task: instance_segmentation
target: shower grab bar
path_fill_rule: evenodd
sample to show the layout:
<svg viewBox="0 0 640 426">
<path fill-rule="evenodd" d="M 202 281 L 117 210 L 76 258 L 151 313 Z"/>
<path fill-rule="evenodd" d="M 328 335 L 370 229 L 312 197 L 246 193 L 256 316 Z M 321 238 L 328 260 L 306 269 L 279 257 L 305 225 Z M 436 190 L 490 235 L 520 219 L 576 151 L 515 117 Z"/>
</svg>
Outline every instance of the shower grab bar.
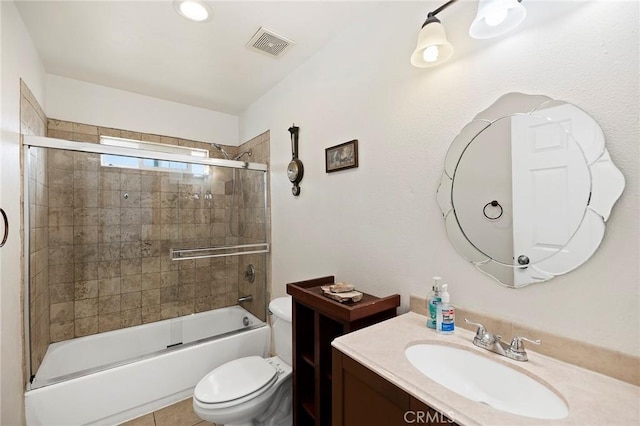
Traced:
<svg viewBox="0 0 640 426">
<path fill-rule="evenodd" d="M 225 246 L 209 247 L 189 249 L 170 249 L 170 260 L 175 261 L 210 258 L 235 256 L 252 254 L 269 253 L 269 243 L 259 243 L 257 244 L 250 244 L 230 246 Z M 218 251 L 227 251 L 230 250 L 237 250 L 230 253 L 214 253 Z"/>
</svg>

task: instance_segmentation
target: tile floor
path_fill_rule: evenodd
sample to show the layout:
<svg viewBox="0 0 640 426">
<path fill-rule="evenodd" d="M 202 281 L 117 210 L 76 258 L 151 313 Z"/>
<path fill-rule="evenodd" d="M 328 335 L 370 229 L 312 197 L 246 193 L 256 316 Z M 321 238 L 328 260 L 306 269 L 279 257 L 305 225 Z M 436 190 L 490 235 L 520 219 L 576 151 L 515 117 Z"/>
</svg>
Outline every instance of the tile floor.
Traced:
<svg viewBox="0 0 640 426">
<path fill-rule="evenodd" d="M 120 426 L 204 426 L 215 425 L 206 421 L 201 420 L 194 412 L 192 406 L 192 398 L 189 398 L 159 410 L 145 415 L 124 423 Z"/>
</svg>

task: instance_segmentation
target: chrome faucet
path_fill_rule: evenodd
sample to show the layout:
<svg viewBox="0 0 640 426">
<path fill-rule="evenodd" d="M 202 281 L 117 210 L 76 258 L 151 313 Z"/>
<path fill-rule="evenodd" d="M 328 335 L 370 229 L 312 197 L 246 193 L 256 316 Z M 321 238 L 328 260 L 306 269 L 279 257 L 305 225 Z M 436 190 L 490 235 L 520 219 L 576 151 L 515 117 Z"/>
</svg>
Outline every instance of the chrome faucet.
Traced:
<svg viewBox="0 0 640 426">
<path fill-rule="evenodd" d="M 542 341 L 538 340 L 533 340 L 519 336 L 514 336 L 509 345 L 501 341 L 502 336 L 488 332 L 482 324 L 470 321 L 465 318 L 465 322 L 474 325 L 478 327 L 473 341 L 474 345 L 517 361 L 527 361 L 528 357 L 524 347 L 523 341 L 525 341 L 539 345 Z"/>
</svg>

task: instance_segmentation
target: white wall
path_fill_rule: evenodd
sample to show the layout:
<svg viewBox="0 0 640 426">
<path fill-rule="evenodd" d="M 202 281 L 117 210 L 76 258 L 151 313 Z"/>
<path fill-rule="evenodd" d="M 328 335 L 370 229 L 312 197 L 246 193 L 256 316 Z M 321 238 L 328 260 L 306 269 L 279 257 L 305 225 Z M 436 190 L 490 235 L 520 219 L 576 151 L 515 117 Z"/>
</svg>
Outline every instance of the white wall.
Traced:
<svg viewBox="0 0 640 426">
<path fill-rule="evenodd" d="M 23 339 L 22 335 L 21 292 L 22 288 L 20 258 L 22 243 L 20 237 L 20 223 L 21 219 L 20 202 L 21 193 L 20 174 L 20 77 L 24 80 L 40 103 L 44 102 L 44 70 L 21 18 L 13 2 L 4 0 L 0 4 L 2 62 L 0 66 L 1 74 L 0 88 L 1 92 L 0 176 L 0 206 L 7 212 L 10 222 L 10 235 L 6 245 L 0 250 L 0 424 L 10 426 L 24 424 L 24 413 L 23 394 L 25 382 L 23 378 L 22 347 Z"/>
<path fill-rule="evenodd" d="M 46 74 L 46 93 L 47 103 L 44 107 L 48 117 L 62 120 L 168 136 L 199 141 L 229 145 L 239 145 L 237 116 L 141 95 L 125 91 L 53 75 Z"/>
<path fill-rule="evenodd" d="M 475 3 L 461 2 L 439 15 L 457 52 L 451 61 L 435 69 L 413 69 L 408 62 L 422 21 L 437 2 L 385 3 L 353 24 L 242 114 L 240 141 L 271 129 L 273 296 L 283 295 L 287 282 L 329 274 L 379 296 L 399 292 L 406 308 L 410 294 L 425 295 L 433 275 L 441 275 L 451 284 L 452 303 L 630 354 L 639 355 L 639 172 L 639 129 L 638 2 L 584 2 L 526 2 L 529 15 L 523 26 L 509 36 L 486 41 L 472 40 L 466 34 L 475 12 Z M 627 179 L 627 189 L 613 211 L 601 248 L 585 265 L 565 276 L 517 290 L 505 289 L 463 260 L 449 243 L 435 194 L 449 143 L 464 125 L 503 94 L 513 91 L 546 95 L 571 102 L 586 110 L 603 128 L 611 155 Z M 359 139 L 360 168 L 339 173 L 324 174 L 324 148 L 355 138 Z M 300 155 L 306 169 L 300 198 L 292 197 L 285 170 L 291 158 L 288 128 L 293 122 L 300 127 Z"/>
</svg>

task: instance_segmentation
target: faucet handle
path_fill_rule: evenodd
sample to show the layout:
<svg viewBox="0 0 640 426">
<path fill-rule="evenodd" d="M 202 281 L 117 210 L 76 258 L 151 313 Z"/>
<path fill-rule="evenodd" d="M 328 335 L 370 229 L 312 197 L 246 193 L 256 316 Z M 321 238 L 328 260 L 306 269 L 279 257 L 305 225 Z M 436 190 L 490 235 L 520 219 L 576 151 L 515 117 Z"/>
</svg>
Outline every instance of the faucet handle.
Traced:
<svg viewBox="0 0 640 426">
<path fill-rule="evenodd" d="M 534 344 L 539 345 L 541 344 L 541 340 L 538 339 L 536 340 L 529 339 L 525 337 L 519 336 L 515 336 L 512 340 L 510 346 L 510 350 L 517 353 L 523 353 L 524 351 L 524 347 L 523 340 Z"/>
<path fill-rule="evenodd" d="M 476 338 L 481 340 L 486 333 L 486 328 L 480 323 L 475 322 L 471 321 L 466 318 L 465 317 L 465 322 L 474 325 L 478 327 L 476 333 Z"/>
</svg>

